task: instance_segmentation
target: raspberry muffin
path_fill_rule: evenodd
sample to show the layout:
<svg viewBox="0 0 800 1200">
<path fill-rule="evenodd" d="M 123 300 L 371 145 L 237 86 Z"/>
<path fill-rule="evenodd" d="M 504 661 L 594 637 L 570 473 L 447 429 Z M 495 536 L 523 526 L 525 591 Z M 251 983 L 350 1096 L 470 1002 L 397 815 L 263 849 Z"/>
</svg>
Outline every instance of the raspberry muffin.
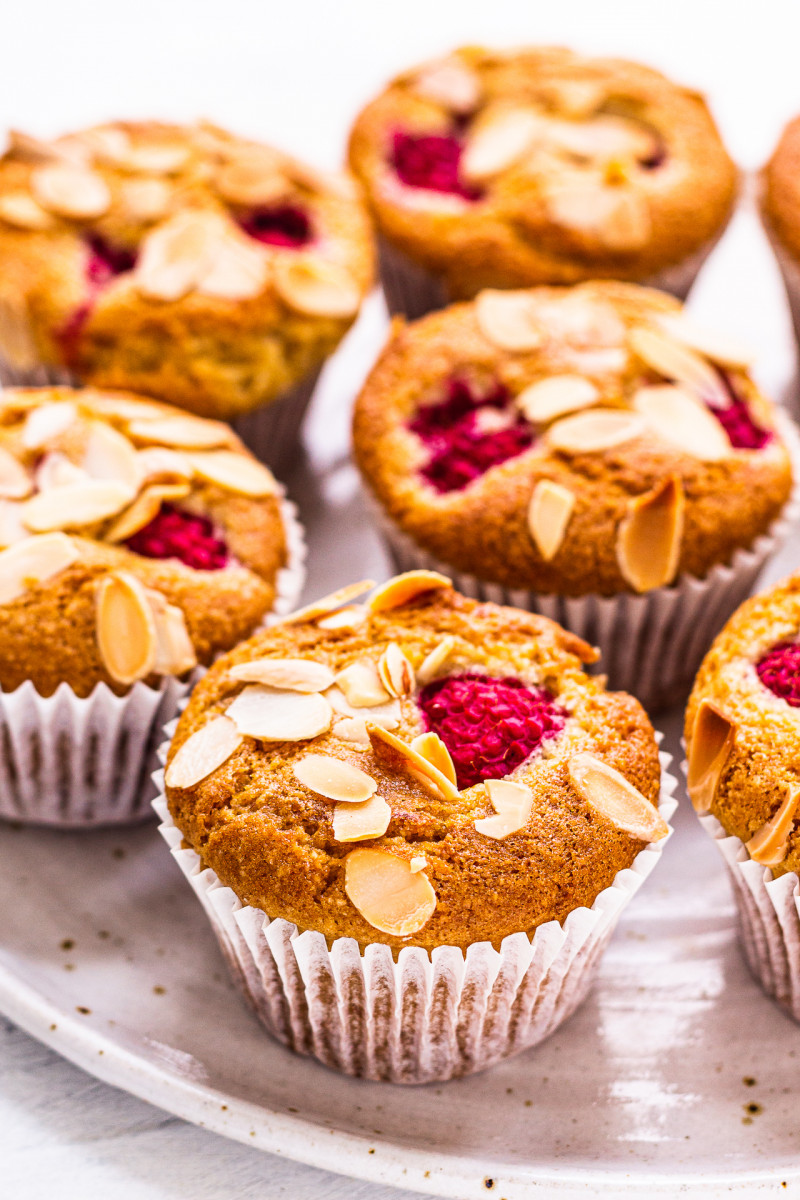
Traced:
<svg viewBox="0 0 800 1200">
<path fill-rule="evenodd" d="M 762 220 L 780 266 L 790 306 L 796 337 L 800 343 L 800 116 L 787 125 L 770 160 L 761 174 L 760 203 Z"/>
<path fill-rule="evenodd" d="M 192 672 L 252 633 L 271 612 L 284 611 L 297 599 L 301 553 L 300 530 L 271 473 L 244 449 L 229 427 L 132 394 L 62 388 L 6 389 L 0 403 L 0 721 L 6 750 L 0 770 L 0 816 L 69 824 L 107 821 L 145 814 L 147 797 L 141 793 L 150 743 L 187 689 Z"/>
<path fill-rule="evenodd" d="M 373 591 L 365 606 L 352 603 L 370 584 L 360 583 L 305 609 L 218 660 L 198 686 L 178 724 L 166 763 L 165 834 L 201 897 L 216 891 L 212 920 L 245 988 L 271 1032 L 295 1048 L 349 1073 L 402 1082 L 422 1082 L 476 1071 L 541 1039 L 569 1014 L 587 991 L 593 966 L 623 905 L 656 861 L 668 829 L 656 737 L 641 706 L 628 695 L 610 693 L 582 668 L 595 657 L 591 648 L 544 617 L 463 598 L 442 575 L 419 570 L 396 577 Z"/>
<path fill-rule="evenodd" d="M 775 537 L 775 523 L 787 506 L 793 474 L 783 434 L 793 436 L 755 386 L 746 368 L 746 351 L 693 324 L 673 297 L 632 285 L 597 281 L 569 289 L 489 290 L 407 326 L 398 323 L 356 402 L 354 452 L 397 565 L 446 569 L 469 594 L 540 610 L 601 647 L 612 686 L 634 691 L 647 705 L 670 703 L 686 691 L 714 633 L 749 589 Z"/>
<path fill-rule="evenodd" d="M 800 750 L 800 572 L 773 588 L 745 602 L 729 621 L 703 661 L 688 706 L 685 724 L 689 794 L 705 829 L 715 840 L 726 862 L 736 898 L 745 953 L 754 974 L 764 988 L 796 1019 L 800 1020 L 800 836 L 800 786 L 796 767 Z"/>
<path fill-rule="evenodd" d="M 354 320 L 372 277 L 372 251 L 368 219 L 349 179 L 325 175 L 268 146 L 240 139 L 216 127 L 116 122 L 46 142 L 13 132 L 0 168 L 0 341 L 7 382 L 74 381 L 149 394 L 206 417 L 236 421 L 240 432 L 272 465 L 295 447 L 300 422 L 319 370 Z"/>
<path fill-rule="evenodd" d="M 398 76 L 357 118 L 350 140 L 350 165 L 364 186 L 381 238 L 382 275 L 390 309 L 414 318 L 451 300 L 472 298 L 483 288 L 517 288 L 540 284 L 568 284 L 595 278 L 623 279 L 662 287 L 684 298 L 700 266 L 727 224 L 735 202 L 737 175 L 702 96 L 641 65 L 617 59 L 587 58 L 565 49 L 537 48 L 506 52 L 464 48 Z"/>
</svg>

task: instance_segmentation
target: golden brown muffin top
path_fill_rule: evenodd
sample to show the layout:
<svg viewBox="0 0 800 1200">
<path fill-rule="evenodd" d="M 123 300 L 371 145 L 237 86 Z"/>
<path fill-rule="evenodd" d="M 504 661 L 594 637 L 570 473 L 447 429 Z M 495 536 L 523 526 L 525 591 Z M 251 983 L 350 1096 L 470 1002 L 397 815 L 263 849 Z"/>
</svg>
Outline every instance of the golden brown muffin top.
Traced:
<svg viewBox="0 0 800 1200">
<path fill-rule="evenodd" d="M 6 389 L 0 398 L 0 686 L 9 691 L 29 678 L 43 695 L 65 682 L 83 696 L 102 680 L 120 692 L 139 679 L 182 674 L 249 635 L 273 605 L 278 573 L 288 557 L 279 489 L 271 473 L 245 449 L 229 427 L 129 393 L 103 393 L 89 388 Z"/>
<path fill-rule="evenodd" d="M 565 918 L 575 907 L 591 904 L 647 842 L 662 838 L 668 830 L 656 809 L 661 771 L 653 730 L 639 703 L 627 694 L 606 692 L 599 678 L 586 676 L 582 664 L 597 658 L 590 647 L 545 618 L 463 598 L 442 575 L 411 571 L 376 589 L 365 606 L 351 603 L 370 583 L 344 590 L 248 641 L 216 663 L 195 690 L 170 747 L 165 781 L 170 810 L 188 843 L 242 901 L 324 935 L 392 945 L 469 945 Z"/>
<path fill-rule="evenodd" d="M 19 370 L 41 362 L 66 365 L 86 383 L 144 388 L 136 374 L 158 376 L 155 366 L 125 359 L 126 374 L 121 372 L 119 339 L 142 343 L 138 356 L 152 359 L 154 338 L 160 357 L 168 358 L 182 342 L 190 342 L 194 356 L 220 356 L 243 391 L 257 366 L 261 403 L 298 380 L 330 351 L 353 321 L 373 275 L 369 225 L 354 184 L 347 176 L 321 173 L 266 145 L 241 139 L 206 122 L 186 127 L 149 122 L 115 122 L 46 142 L 12 132 L 8 150 L 0 161 L 0 296 L 17 329 L 3 338 L 3 352 Z M 235 390 L 229 396 L 217 381 L 214 404 L 203 395 L 203 372 L 194 375 L 195 396 L 165 376 L 158 395 L 204 414 L 225 416 L 238 410 Z"/>
<path fill-rule="evenodd" d="M 762 172 L 761 209 L 770 232 L 795 259 L 800 259 L 800 116 L 787 124 L 769 161 Z"/>
<path fill-rule="evenodd" d="M 795 573 L 777 586 L 744 602 L 718 635 L 701 666 L 688 705 L 685 722 L 690 796 L 698 812 L 714 814 L 728 833 L 744 842 L 751 858 L 772 870 L 775 876 L 800 869 L 800 835 L 794 822 L 800 817 L 800 573 Z"/>
<path fill-rule="evenodd" d="M 444 276 L 452 298 L 468 298 L 484 287 L 516 287 L 608 277 L 643 281 L 691 256 L 721 233 L 733 209 L 737 175 L 702 96 L 675 84 L 653 69 L 622 60 L 586 58 L 563 48 L 536 48 L 503 53 L 468 47 L 398 76 L 358 117 L 350 139 L 350 164 L 364 185 L 379 229 L 388 240 L 433 272 Z"/>
<path fill-rule="evenodd" d="M 393 523 L 438 560 L 461 572 L 509 587 L 570 595 L 643 591 L 669 584 L 683 571 L 699 577 L 765 532 L 790 493 L 792 474 L 788 454 L 775 429 L 775 412 L 750 378 L 743 349 L 693 324 L 673 298 L 632 285 L 598 282 L 562 289 L 482 292 L 474 302 L 455 305 L 406 326 L 399 321 L 357 400 L 354 421 L 354 453 L 365 480 Z"/>
</svg>

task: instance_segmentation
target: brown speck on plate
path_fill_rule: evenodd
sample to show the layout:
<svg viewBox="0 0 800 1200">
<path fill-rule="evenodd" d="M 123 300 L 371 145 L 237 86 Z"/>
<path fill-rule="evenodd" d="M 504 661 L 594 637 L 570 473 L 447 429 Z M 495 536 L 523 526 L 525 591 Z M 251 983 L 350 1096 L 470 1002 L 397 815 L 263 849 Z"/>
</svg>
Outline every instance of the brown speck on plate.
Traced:
<svg viewBox="0 0 800 1200">
<path fill-rule="evenodd" d="M 158 995 L 162 995 L 166 994 L 166 988 L 161 985 L 154 985 L 152 990 L 154 994 Z"/>
<path fill-rule="evenodd" d="M 84 1006 L 80 1005 L 76 1007 L 76 1011 L 84 1015 L 91 1015 L 91 1009 Z"/>
<path fill-rule="evenodd" d="M 60 947 L 63 951 L 67 951 L 73 949 L 75 945 L 74 939 L 70 938 L 65 938 L 60 942 Z"/>
<path fill-rule="evenodd" d="M 112 857 L 115 859 L 120 860 L 124 858 L 126 853 L 124 848 L 120 847 L 115 847 L 112 851 Z"/>
</svg>

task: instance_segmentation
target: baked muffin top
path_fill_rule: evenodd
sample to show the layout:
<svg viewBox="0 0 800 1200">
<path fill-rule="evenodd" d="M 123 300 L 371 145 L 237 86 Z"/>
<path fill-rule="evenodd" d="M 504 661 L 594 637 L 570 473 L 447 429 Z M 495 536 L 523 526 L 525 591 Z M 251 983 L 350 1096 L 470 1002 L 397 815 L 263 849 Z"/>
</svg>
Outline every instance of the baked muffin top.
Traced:
<svg viewBox="0 0 800 1200">
<path fill-rule="evenodd" d="M 629 695 L 608 693 L 582 666 L 597 657 L 590 647 L 546 618 L 466 599 L 434 572 L 409 572 L 377 588 L 365 606 L 350 603 L 372 585 L 360 583 L 303 610 L 220 659 L 195 689 L 170 747 L 165 778 L 170 811 L 188 843 L 242 901 L 333 939 L 342 936 L 394 946 L 493 943 L 590 904 L 647 843 L 668 832 L 656 808 L 661 773 L 653 730 L 640 704 Z"/>
<path fill-rule="evenodd" d="M 393 523 L 438 560 L 462 572 L 509 587 L 570 595 L 643 591 L 668 584 L 684 571 L 699 577 L 767 530 L 788 497 L 792 478 L 788 453 L 775 427 L 775 413 L 749 376 L 744 349 L 694 325 L 672 297 L 633 285 L 597 281 L 566 289 L 482 292 L 474 302 L 454 305 L 406 326 L 398 322 L 356 402 L 353 448 L 365 480 Z"/>
<path fill-rule="evenodd" d="M 226 425 L 190 416 L 175 408 L 130 394 L 63 388 L 5 389 L 0 402 L 0 685 L 7 691 L 30 679 L 41 694 L 51 694 L 62 681 L 84 696 L 101 680 L 120 692 L 139 679 L 156 682 L 159 676 L 182 674 L 248 636 L 274 605 L 278 573 L 288 558 L 279 487 L 269 471 L 252 457 Z"/>
<path fill-rule="evenodd" d="M 46 142 L 15 133 L 0 163 L 0 305 L 0 349 L 19 371 L 42 362 L 66 366 L 85 383 L 143 391 L 205 415 L 229 417 L 272 399 L 320 364 L 351 324 L 373 276 L 369 224 L 353 183 L 344 175 L 323 174 L 270 147 L 238 138 L 208 123 L 183 127 L 152 122 L 115 122 Z"/>
<path fill-rule="evenodd" d="M 715 815 L 728 833 L 744 842 L 751 858 L 780 875 L 790 871 L 800 872 L 800 833 L 794 825 L 800 814 L 800 573 L 796 573 L 777 586 L 744 602 L 712 644 L 698 673 L 685 716 L 689 793 L 697 811 Z"/>
<path fill-rule="evenodd" d="M 731 213 L 736 191 L 736 173 L 701 94 L 678 86 L 653 69 L 622 60 L 586 58 L 563 48 L 534 48 L 504 53 L 469 47 L 398 76 L 359 115 L 350 138 L 350 165 L 365 187 L 378 227 L 387 239 L 434 273 L 444 276 L 451 298 L 469 298 L 485 287 L 514 287 L 608 277 L 643 281 L 693 255 L 721 232 Z"/>
<path fill-rule="evenodd" d="M 800 116 L 787 124 L 769 161 L 762 172 L 761 183 L 761 209 L 769 230 L 795 259 L 800 259 Z"/>
</svg>

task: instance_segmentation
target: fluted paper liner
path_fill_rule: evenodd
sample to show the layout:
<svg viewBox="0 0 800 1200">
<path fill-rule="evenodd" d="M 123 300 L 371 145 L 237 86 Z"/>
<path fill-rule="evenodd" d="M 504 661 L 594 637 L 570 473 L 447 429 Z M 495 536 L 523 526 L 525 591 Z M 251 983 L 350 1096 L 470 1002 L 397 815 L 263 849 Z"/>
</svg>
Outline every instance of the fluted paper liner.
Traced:
<svg viewBox="0 0 800 1200">
<path fill-rule="evenodd" d="M 530 935 L 520 932 L 505 937 L 498 951 L 489 942 L 471 944 L 466 953 L 454 946 L 438 946 L 430 953 L 418 947 L 403 948 L 394 960 L 390 947 L 378 942 L 367 945 L 362 954 L 355 939 L 338 938 L 329 945 L 321 932 L 304 931 L 284 919 L 270 920 L 262 911 L 243 904 L 183 841 L 167 809 L 162 770 L 153 775 L 160 793 L 153 805 L 163 824 L 158 828 L 208 916 L 234 980 L 270 1034 L 290 1048 L 349 1075 L 390 1082 L 412 1084 L 442 1081 L 480 1071 L 543 1040 L 574 1011 L 589 991 L 600 955 L 614 932 L 621 911 L 656 866 L 668 837 L 646 846 L 589 907 L 575 908 L 562 924 L 552 920 Z M 668 821 L 675 809 L 675 778 L 667 772 L 671 756 L 661 753 L 662 779 L 658 812 Z M 165 743 L 158 753 L 164 763 L 169 743 Z M 177 721 L 164 731 L 171 738 Z"/>
<path fill-rule="evenodd" d="M 156 688 L 139 681 L 120 697 L 104 683 L 98 683 L 88 697 L 78 697 L 70 686 L 63 682 L 50 697 L 41 696 L 29 680 L 12 692 L 0 691 L 0 818 L 67 829 L 137 822 L 152 817 L 151 803 L 155 793 L 151 777 L 158 764 L 156 752 L 163 735 L 164 724 L 174 718 L 202 668 L 185 680 L 165 677 Z M 277 573 L 275 601 L 267 622 L 293 611 L 305 581 L 305 538 L 293 504 L 283 499 L 281 505 L 288 550 L 288 566 Z"/>
<path fill-rule="evenodd" d="M 800 348 L 800 264 L 782 245 L 766 223 L 763 224 L 765 229 L 780 269 L 789 306 L 796 340 Z"/>
<path fill-rule="evenodd" d="M 791 496 L 777 519 L 750 547 L 737 550 L 729 563 L 717 564 L 701 579 L 684 573 L 674 584 L 641 594 L 623 593 L 609 597 L 592 594 L 576 598 L 504 587 L 458 571 L 419 546 L 392 521 L 369 493 L 367 497 L 397 570 L 432 569 L 449 576 L 458 590 L 473 598 L 513 606 L 549 617 L 602 651 L 598 669 L 608 676 L 608 687 L 634 693 L 649 711 L 662 710 L 686 696 L 708 646 L 733 612 L 750 593 L 767 560 L 781 547 L 800 512 L 800 437 L 792 421 L 781 412 L 776 413 L 777 429 L 791 457 L 794 480 Z"/>
</svg>

